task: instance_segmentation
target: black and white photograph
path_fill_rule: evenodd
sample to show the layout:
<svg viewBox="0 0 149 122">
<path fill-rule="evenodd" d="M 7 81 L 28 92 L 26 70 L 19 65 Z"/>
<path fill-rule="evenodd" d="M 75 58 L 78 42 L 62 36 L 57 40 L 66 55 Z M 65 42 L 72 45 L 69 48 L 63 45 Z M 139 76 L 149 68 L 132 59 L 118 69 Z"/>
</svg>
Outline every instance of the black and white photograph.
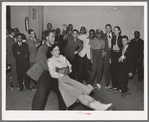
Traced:
<svg viewBox="0 0 149 122">
<path fill-rule="evenodd" d="M 2 87 L 2 120 L 86 120 L 147 120 L 148 102 L 148 43 L 147 2 L 27 2 L 2 2 Z"/>
</svg>

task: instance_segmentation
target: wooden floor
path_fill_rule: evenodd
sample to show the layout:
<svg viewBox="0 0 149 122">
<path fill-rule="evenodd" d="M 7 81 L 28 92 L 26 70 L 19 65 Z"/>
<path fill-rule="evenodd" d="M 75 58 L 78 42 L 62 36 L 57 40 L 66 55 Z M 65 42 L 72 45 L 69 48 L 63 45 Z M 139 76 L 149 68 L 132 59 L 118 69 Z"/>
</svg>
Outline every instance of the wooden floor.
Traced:
<svg viewBox="0 0 149 122">
<path fill-rule="evenodd" d="M 104 103 L 113 103 L 113 107 L 115 111 L 122 111 L 129 110 L 140 111 L 144 110 L 144 82 L 138 82 L 136 77 L 131 81 L 130 81 L 128 85 L 132 93 L 132 94 L 123 99 L 120 97 L 120 93 L 116 93 L 110 92 L 106 89 L 104 87 L 105 83 L 103 77 L 101 84 L 101 90 L 95 90 L 95 93 L 93 97 L 98 100 L 99 100 Z M 25 91 L 22 93 L 20 93 L 17 89 L 11 90 L 9 87 L 9 82 L 10 84 L 9 78 L 10 74 L 8 73 L 7 72 L 6 90 L 6 110 L 31 110 L 31 107 L 32 99 L 34 95 L 35 91 Z M 51 92 L 48 98 L 48 100 L 46 105 L 45 110 L 58 110 L 58 104 L 57 97 L 55 93 Z M 85 110 L 88 109 L 80 104 L 78 104 L 71 110 Z"/>
</svg>

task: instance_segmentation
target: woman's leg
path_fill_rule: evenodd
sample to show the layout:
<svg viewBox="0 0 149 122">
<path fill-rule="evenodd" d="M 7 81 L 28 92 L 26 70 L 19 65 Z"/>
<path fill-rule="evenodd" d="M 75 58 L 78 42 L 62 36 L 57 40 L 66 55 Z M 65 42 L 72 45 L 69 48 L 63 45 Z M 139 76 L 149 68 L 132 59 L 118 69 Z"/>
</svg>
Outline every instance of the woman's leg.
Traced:
<svg viewBox="0 0 149 122">
<path fill-rule="evenodd" d="M 79 100 L 82 104 L 93 109 L 98 110 L 106 110 L 111 106 L 112 106 L 111 102 L 110 104 L 104 104 L 97 101 L 93 98 L 88 95 L 86 95 L 82 94 L 81 96 L 80 94 Z"/>
</svg>

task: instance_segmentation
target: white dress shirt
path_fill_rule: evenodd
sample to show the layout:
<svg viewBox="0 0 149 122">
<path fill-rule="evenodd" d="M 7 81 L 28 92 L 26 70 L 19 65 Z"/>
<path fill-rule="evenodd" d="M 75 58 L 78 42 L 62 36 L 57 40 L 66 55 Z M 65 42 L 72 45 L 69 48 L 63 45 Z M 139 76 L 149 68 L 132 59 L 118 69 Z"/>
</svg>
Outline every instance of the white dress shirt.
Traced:
<svg viewBox="0 0 149 122">
<path fill-rule="evenodd" d="M 91 59 L 90 52 L 90 46 L 88 36 L 86 34 L 82 34 L 78 36 L 79 39 L 83 41 L 83 49 L 79 52 L 79 56 L 81 57 L 85 57 L 83 56 L 87 55 L 87 58 L 90 59 Z"/>
<path fill-rule="evenodd" d="M 107 33 L 108 44 L 108 46 L 111 50 L 111 43 L 112 37 L 112 33 L 108 33 L 110 34 Z M 110 37 L 109 38 L 109 36 L 110 36 Z"/>
</svg>

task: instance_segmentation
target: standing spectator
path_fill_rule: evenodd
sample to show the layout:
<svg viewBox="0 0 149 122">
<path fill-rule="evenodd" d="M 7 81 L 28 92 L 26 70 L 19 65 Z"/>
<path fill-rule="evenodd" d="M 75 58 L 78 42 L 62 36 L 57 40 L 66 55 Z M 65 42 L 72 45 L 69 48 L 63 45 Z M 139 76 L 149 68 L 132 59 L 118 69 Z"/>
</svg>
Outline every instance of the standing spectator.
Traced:
<svg viewBox="0 0 149 122">
<path fill-rule="evenodd" d="M 119 66 L 118 68 L 116 78 L 117 76 L 116 81 L 117 79 L 116 83 L 117 81 L 117 87 L 116 91 L 121 91 L 122 93 L 121 92 L 121 97 L 124 98 L 128 95 L 132 94 L 131 93 L 128 87 L 128 84 L 129 78 L 133 76 L 134 75 L 135 67 L 135 53 L 134 49 L 130 46 L 129 46 L 128 42 L 129 43 L 128 37 L 126 36 L 122 36 L 122 41 L 123 47 L 120 53 L 121 55 L 118 60 L 119 62 Z"/>
<path fill-rule="evenodd" d="M 28 43 L 29 51 L 29 59 L 30 67 L 32 67 L 36 62 L 36 56 L 37 50 L 41 43 L 39 39 L 37 38 L 36 37 L 35 31 L 33 29 L 29 29 L 28 31 L 29 37 L 26 41 L 27 45 Z M 35 81 L 31 79 L 31 86 L 34 90 L 36 87 L 36 82 Z"/>
<path fill-rule="evenodd" d="M 110 88 L 110 61 L 109 63 L 110 59 L 111 51 L 112 38 L 115 36 L 113 32 L 112 31 L 112 26 L 109 24 L 108 23 L 105 27 L 106 33 L 102 36 L 104 37 L 102 37 L 104 41 L 105 39 L 105 44 L 106 56 L 104 58 L 104 76 L 106 84 L 105 83 L 105 88 L 108 88 L 106 89 Z"/>
<path fill-rule="evenodd" d="M 109 90 L 112 91 L 116 89 L 117 89 L 116 74 L 116 73 L 118 69 L 118 60 L 121 54 L 120 53 L 121 49 L 122 51 L 123 44 L 122 46 L 122 41 L 121 30 L 119 26 L 115 26 L 114 29 L 115 36 L 112 38 L 111 54 L 111 76 L 112 86 L 110 86 Z"/>
<path fill-rule="evenodd" d="M 44 31 L 51 31 L 52 29 L 52 25 L 53 24 L 49 23 L 47 25 L 47 30 Z"/>
<path fill-rule="evenodd" d="M 63 35 L 60 34 L 61 32 L 59 28 L 56 29 L 56 33 L 55 40 L 58 45 L 59 45 L 61 53 L 63 53 L 63 50 L 66 45 L 66 41 L 64 40 L 63 39 Z"/>
<path fill-rule="evenodd" d="M 90 79 L 89 81 L 92 86 L 95 80 L 96 76 L 97 73 L 97 86 L 100 90 L 101 86 L 100 84 L 103 72 L 103 58 L 105 55 L 105 41 L 102 39 L 103 31 L 99 29 L 97 29 L 96 33 L 97 39 L 95 36 L 95 32 L 94 30 L 90 30 L 89 32 L 90 36 L 91 50 L 91 55 L 92 67 L 90 75 Z"/>
<path fill-rule="evenodd" d="M 14 56 L 12 51 L 12 47 L 15 43 L 14 39 L 15 35 L 15 33 L 14 29 L 10 29 L 9 31 L 9 35 L 6 40 L 6 48 L 7 56 L 7 60 L 6 60 L 8 65 L 10 65 L 11 69 L 11 82 L 9 87 L 12 89 L 15 87 L 17 87 L 17 83 L 18 83 L 17 79 L 16 66 L 16 60 Z"/>
<path fill-rule="evenodd" d="M 73 29 L 73 25 L 71 24 L 67 25 L 69 26 L 64 26 L 67 27 L 63 30 L 62 35 L 65 37 L 63 38 L 67 38 L 69 34 L 72 34 Z"/>
<path fill-rule="evenodd" d="M 80 57 L 79 60 L 79 72 L 80 70 L 79 74 L 80 73 L 79 77 L 79 81 L 85 84 L 88 84 L 89 80 L 89 78 L 91 67 L 91 61 L 90 50 L 90 46 L 89 42 L 88 35 L 86 35 L 86 29 L 83 25 L 80 29 L 80 36 L 79 34 L 78 38 L 83 41 L 83 49 L 80 51 L 79 56 Z"/>
<path fill-rule="evenodd" d="M 71 78 L 78 80 L 76 77 L 77 77 L 76 74 L 78 74 L 78 70 L 79 64 L 78 66 L 79 62 L 78 60 L 79 58 L 78 53 L 82 50 L 83 46 L 82 42 L 81 40 L 77 38 L 78 34 L 78 30 L 74 29 L 71 36 L 71 34 L 70 34 L 67 39 L 67 43 L 65 48 L 64 49 L 64 53 L 67 58 L 71 64 L 72 66 L 72 73 L 70 75 Z"/>
<path fill-rule="evenodd" d="M 17 34 L 16 39 L 17 37 L 17 41 L 12 47 L 13 54 L 16 59 L 16 63 L 17 75 L 18 81 L 20 88 L 20 89 L 18 90 L 23 91 L 24 88 L 23 83 L 23 79 L 25 82 L 25 89 L 31 90 L 30 85 L 29 77 L 26 74 L 26 73 L 29 68 L 29 50 L 28 45 L 24 42 L 22 42 L 22 34 Z"/>
<path fill-rule="evenodd" d="M 140 37 L 140 32 L 139 31 L 135 31 L 134 34 L 134 36 L 135 38 L 131 40 L 130 44 L 132 48 L 134 48 L 136 55 L 136 66 L 138 77 L 138 81 L 142 81 L 143 79 L 143 73 L 144 75 L 143 71 L 143 67 L 144 53 L 144 42 Z"/>
</svg>

